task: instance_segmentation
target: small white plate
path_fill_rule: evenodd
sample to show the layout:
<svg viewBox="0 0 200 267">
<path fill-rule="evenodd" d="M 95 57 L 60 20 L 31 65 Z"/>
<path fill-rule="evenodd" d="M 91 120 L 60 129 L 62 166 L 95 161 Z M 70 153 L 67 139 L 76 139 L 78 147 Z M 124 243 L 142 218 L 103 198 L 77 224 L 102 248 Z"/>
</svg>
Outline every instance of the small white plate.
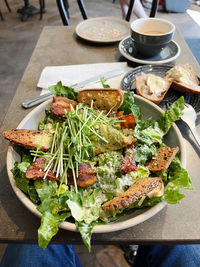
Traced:
<svg viewBox="0 0 200 267">
<path fill-rule="evenodd" d="M 97 17 L 99 18 L 94 18 L 85 20 L 77 25 L 75 31 L 78 36 L 85 40 L 100 43 L 111 43 L 115 42 L 120 41 L 124 38 L 130 35 L 130 24 L 126 21 L 123 20 L 116 17 Z"/>
<path fill-rule="evenodd" d="M 137 52 L 134 46 L 134 42 L 132 40 L 130 36 L 125 38 L 119 43 L 119 50 L 120 52 L 123 56 L 131 61 L 142 64 L 162 64 L 170 62 L 176 59 L 180 54 L 181 49 L 180 48 L 178 44 L 174 41 L 171 41 L 167 47 L 163 48 L 161 52 L 158 54 L 152 57 L 150 57 L 148 58 L 143 56 L 138 53 Z"/>
</svg>

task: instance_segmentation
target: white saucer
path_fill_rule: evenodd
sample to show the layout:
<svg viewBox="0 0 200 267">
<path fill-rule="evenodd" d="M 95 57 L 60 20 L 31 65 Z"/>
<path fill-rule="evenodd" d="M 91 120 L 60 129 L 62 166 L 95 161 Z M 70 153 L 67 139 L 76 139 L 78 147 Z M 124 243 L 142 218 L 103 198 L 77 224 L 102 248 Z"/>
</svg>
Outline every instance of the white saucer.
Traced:
<svg viewBox="0 0 200 267">
<path fill-rule="evenodd" d="M 136 48 L 135 50 L 134 44 L 130 36 L 125 38 L 119 43 L 119 50 L 120 52 L 123 56 L 131 61 L 138 63 L 145 64 L 162 64 L 170 62 L 176 59 L 180 54 L 181 49 L 180 48 L 178 44 L 174 41 L 171 41 L 167 47 L 163 48 L 163 49 L 160 53 L 155 56 L 147 58 L 137 53 Z"/>
</svg>

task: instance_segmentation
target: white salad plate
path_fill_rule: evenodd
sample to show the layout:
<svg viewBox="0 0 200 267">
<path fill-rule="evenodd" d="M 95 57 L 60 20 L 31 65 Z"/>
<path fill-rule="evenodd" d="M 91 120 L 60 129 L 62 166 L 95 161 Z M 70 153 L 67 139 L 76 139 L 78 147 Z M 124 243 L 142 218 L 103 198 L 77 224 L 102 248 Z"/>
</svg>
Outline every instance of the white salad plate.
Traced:
<svg viewBox="0 0 200 267">
<path fill-rule="evenodd" d="M 77 25 L 75 31 L 78 36 L 85 40 L 98 43 L 111 43 L 120 41 L 124 38 L 130 34 L 130 25 L 128 22 L 116 17 L 99 17 L 97 18 L 93 18 L 85 20 Z"/>
<path fill-rule="evenodd" d="M 122 215 L 117 221 L 107 224 L 94 226 L 93 233 L 103 233 L 116 231 L 125 229 L 134 226 L 147 220 L 156 214 L 160 211 L 168 204 L 164 201 L 159 203 L 152 207 L 134 211 L 128 214 Z M 19 199 L 25 206 L 28 209 L 34 214 L 39 217 L 41 217 L 40 212 L 36 209 L 36 205 L 16 186 L 15 180 L 11 171 L 14 166 L 15 161 L 21 162 L 20 156 L 14 146 L 9 145 L 7 155 L 7 170 L 10 182 L 13 189 L 16 195 Z M 38 129 L 39 121 L 45 117 L 45 109 L 49 107 L 52 102 L 51 98 L 31 111 L 20 123 L 17 128 L 20 129 Z M 181 162 L 183 167 L 187 166 L 186 165 L 186 151 L 184 145 L 182 136 L 177 126 L 174 123 L 169 132 L 164 139 L 164 143 L 169 146 L 172 147 L 178 146 L 181 152 L 180 157 Z M 146 119 L 150 117 L 154 119 L 158 119 L 159 115 L 163 112 L 161 108 L 149 101 L 139 96 L 135 95 L 135 102 L 141 109 L 142 115 L 142 119 Z M 72 231 L 78 231 L 74 223 L 64 222 L 59 225 L 60 229 L 61 228 Z"/>
<path fill-rule="evenodd" d="M 180 51 L 181 51 L 180 47 L 176 42 L 172 40 L 166 47 L 162 49 L 162 51 L 158 54 L 149 58 L 141 55 L 137 52 L 133 41 L 129 35 L 128 37 L 124 38 L 119 44 L 119 50 L 122 55 L 127 59 L 133 62 L 139 63 L 142 64 L 161 64 L 168 63 L 173 61 L 180 55 Z"/>
</svg>

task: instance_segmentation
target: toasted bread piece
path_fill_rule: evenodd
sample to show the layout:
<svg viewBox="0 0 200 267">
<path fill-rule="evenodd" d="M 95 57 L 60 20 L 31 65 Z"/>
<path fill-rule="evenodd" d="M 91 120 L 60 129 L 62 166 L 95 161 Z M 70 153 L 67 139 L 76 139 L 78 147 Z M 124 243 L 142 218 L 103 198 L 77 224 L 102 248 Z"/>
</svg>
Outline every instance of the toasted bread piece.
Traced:
<svg viewBox="0 0 200 267">
<path fill-rule="evenodd" d="M 121 105 L 123 102 L 123 91 L 119 89 L 112 89 L 108 88 L 110 89 L 86 89 L 78 92 L 78 102 L 87 105 L 91 105 L 91 101 L 93 100 L 93 106 L 95 109 L 99 109 L 108 111 L 112 108 L 114 109 L 112 110 L 117 110 Z"/>
<path fill-rule="evenodd" d="M 37 147 L 38 147 L 43 151 L 47 151 L 51 146 L 52 140 L 52 136 L 51 134 L 35 130 L 19 129 L 15 130 L 8 130 L 3 132 L 3 137 L 7 139 L 17 145 L 22 146 L 28 149 L 34 149 Z"/>
<path fill-rule="evenodd" d="M 198 79 L 196 75 L 193 67 L 189 64 L 179 64 L 175 66 L 168 71 L 166 73 L 164 76 L 166 78 L 171 78 L 173 79 L 172 86 L 171 86 L 174 90 L 182 92 L 187 92 L 193 94 L 199 94 L 200 92 L 199 80 Z"/>
<path fill-rule="evenodd" d="M 154 196 L 161 196 L 163 193 L 163 187 L 164 189 L 163 183 L 161 178 L 157 177 L 152 177 L 154 178 L 144 178 L 140 179 L 133 184 L 129 189 L 119 196 L 114 198 L 111 200 L 102 205 L 102 209 L 105 210 L 114 210 L 124 208 L 129 206 L 142 197 L 145 196 L 153 197 Z"/>
<path fill-rule="evenodd" d="M 147 166 L 150 171 L 154 173 L 159 172 L 161 172 L 167 169 L 171 163 L 175 156 L 179 150 L 179 148 L 178 147 L 174 148 L 165 147 L 161 147 L 157 150 L 156 154 L 156 158 L 148 162 L 146 166 Z"/>
<path fill-rule="evenodd" d="M 139 76 L 135 76 L 136 84 L 136 90 L 137 94 L 155 103 L 157 103 L 161 102 L 171 85 L 172 84 L 172 80 L 168 78 L 165 79 L 161 77 L 157 76 L 153 74 L 146 74 L 142 72 Z"/>
</svg>

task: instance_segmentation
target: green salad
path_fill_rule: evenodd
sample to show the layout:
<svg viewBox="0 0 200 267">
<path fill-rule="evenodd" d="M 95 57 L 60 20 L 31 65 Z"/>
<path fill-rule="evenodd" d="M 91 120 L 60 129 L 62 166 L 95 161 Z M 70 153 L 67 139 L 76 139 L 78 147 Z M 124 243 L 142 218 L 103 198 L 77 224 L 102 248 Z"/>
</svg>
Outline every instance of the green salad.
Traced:
<svg viewBox="0 0 200 267">
<path fill-rule="evenodd" d="M 184 100 L 182 96 L 175 102 L 155 121 L 151 118 L 142 121 L 140 108 L 135 104 L 133 92 L 125 92 L 124 101 L 120 108 L 124 115 L 134 114 L 136 121 L 135 128 L 124 132 L 120 126 L 120 121 L 117 117 L 109 116 L 111 111 L 106 114 L 102 111 L 93 110 L 93 106 L 84 106 L 80 103 L 65 114 L 62 120 L 54 115 L 47 108 L 45 119 L 39 123 L 38 130 L 53 134 L 51 148 L 47 151 L 41 151 L 39 146 L 34 150 L 21 149 L 21 162 L 15 162 L 12 171 L 17 185 L 37 206 L 37 210 L 42 214 L 41 225 L 38 230 L 38 240 L 39 246 L 45 249 L 53 237 L 58 232 L 60 223 L 66 221 L 74 223 L 81 234 L 83 242 L 90 252 L 91 246 L 91 237 L 94 226 L 111 222 L 117 221 L 119 217 L 128 212 L 152 206 L 164 200 L 169 203 L 174 204 L 178 203 L 185 195 L 180 193 L 180 189 L 193 189 L 187 172 L 181 165 L 178 155 L 175 156 L 168 169 L 156 174 L 151 172 L 145 163 L 155 157 L 157 149 L 164 145 L 163 138 L 168 132 L 173 123 L 180 118 L 184 107 Z M 164 193 L 160 196 L 150 196 L 144 195 L 128 207 L 111 210 L 102 209 L 103 204 L 122 194 L 137 181 L 146 177 L 161 177 L 164 184 Z M 121 168 L 123 161 L 125 147 L 119 144 L 127 142 L 128 138 L 132 138 L 136 140 L 134 144 L 134 158 L 136 167 L 134 171 L 124 173 Z M 44 172 L 48 173 L 52 172 L 58 179 L 48 179 L 45 175 L 42 179 L 30 180 L 26 178 L 27 170 L 37 158 L 45 160 Z M 72 88 L 63 86 L 61 82 L 49 89 L 57 96 L 63 96 L 73 100 L 77 100 L 77 93 Z M 79 174 L 79 164 L 92 167 L 86 172 L 91 179 L 96 179 L 95 182 L 85 187 L 80 187 L 77 178 Z"/>
</svg>

